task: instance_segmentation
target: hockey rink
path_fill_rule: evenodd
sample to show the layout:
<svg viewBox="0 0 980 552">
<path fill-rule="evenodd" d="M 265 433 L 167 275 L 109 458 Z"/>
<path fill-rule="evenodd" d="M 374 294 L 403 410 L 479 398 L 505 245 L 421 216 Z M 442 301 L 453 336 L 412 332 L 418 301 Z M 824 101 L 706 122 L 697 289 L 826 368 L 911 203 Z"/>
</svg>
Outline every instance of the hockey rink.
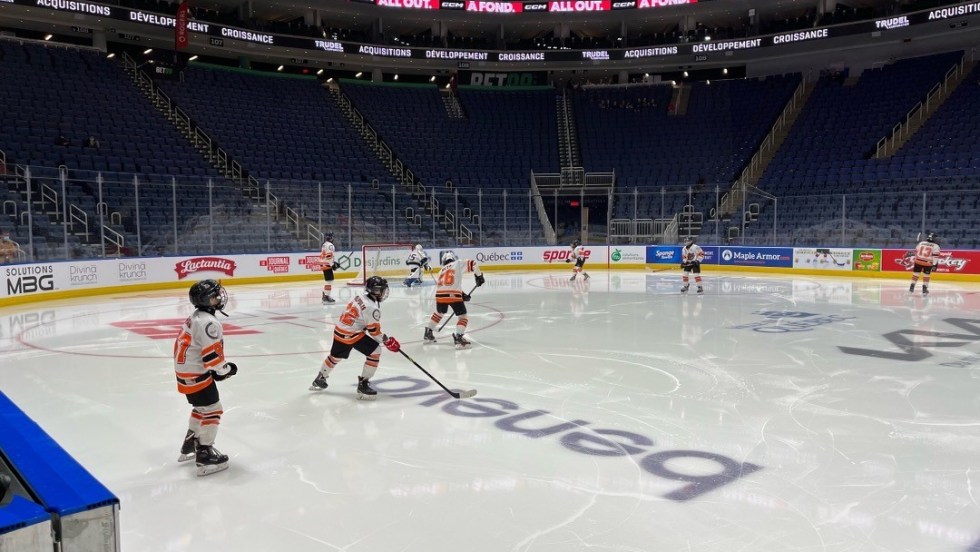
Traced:
<svg viewBox="0 0 980 552">
<path fill-rule="evenodd" d="M 451 389 L 479 391 L 473 399 L 455 401 L 400 354 L 384 351 L 374 383 L 378 401 L 357 401 L 354 390 L 364 357 L 355 352 L 338 366 L 323 393 L 307 391 L 331 342 L 332 323 L 356 288 L 335 285 L 336 306 L 320 305 L 321 281 L 270 285 L 229 285 L 224 351 L 241 372 L 218 386 L 225 412 L 215 446 L 231 458 L 228 471 L 196 478 L 193 463 L 176 463 L 191 406 L 176 392 L 171 353 L 178 326 L 192 309 L 185 290 L 99 296 L 0 309 L 0 388 L 120 498 L 123 551 L 550 552 L 736 552 L 980 552 L 980 286 L 934 279 L 928 296 L 908 293 L 908 280 L 723 273 L 705 269 L 705 295 L 680 294 L 680 271 L 594 271 L 589 282 L 569 282 L 570 271 L 487 274 L 487 284 L 473 293 L 468 334 L 473 348 L 455 351 L 447 325 L 436 344 L 422 345 L 423 326 L 434 306 L 434 285 L 408 289 L 393 280 L 381 327 L 400 341 L 404 351 Z"/>
</svg>

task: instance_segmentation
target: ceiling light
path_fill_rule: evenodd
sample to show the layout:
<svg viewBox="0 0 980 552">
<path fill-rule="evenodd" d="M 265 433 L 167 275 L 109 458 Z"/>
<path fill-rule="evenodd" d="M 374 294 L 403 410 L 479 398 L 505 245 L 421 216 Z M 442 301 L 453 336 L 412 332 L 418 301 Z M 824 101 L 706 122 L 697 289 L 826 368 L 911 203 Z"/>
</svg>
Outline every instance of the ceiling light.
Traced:
<svg viewBox="0 0 980 552">
<path fill-rule="evenodd" d="M 436 78 L 435 76 L 431 76 L 429 80 L 431 82 L 435 82 Z"/>
<path fill-rule="evenodd" d="M 316 73 L 317 75 L 321 75 L 324 71 L 323 69 L 319 69 Z M 332 77 L 331 79 L 328 79 L 328 81 L 332 81 Z"/>
<path fill-rule="evenodd" d="M 395 74 L 393 78 L 393 80 L 397 81 L 399 79 L 399 75 L 397 74 Z"/>
<path fill-rule="evenodd" d="M 193 55 L 187 60 L 190 61 L 194 61 L 194 60 L 198 59 L 199 56 L 197 55 Z"/>
<path fill-rule="evenodd" d="M 363 74 L 363 72 L 360 72 L 360 71 L 356 73 L 355 78 L 360 78 Z"/>
<path fill-rule="evenodd" d="M 684 70 L 683 75 L 685 78 L 689 76 L 689 74 L 686 70 L 685 72 Z"/>
<path fill-rule="evenodd" d="M 723 69 L 722 73 L 724 74 L 728 74 L 728 70 L 727 68 L 723 68 Z"/>
<path fill-rule="evenodd" d="M 284 65 L 280 65 L 277 69 L 277 71 L 283 71 L 284 67 Z"/>
<path fill-rule="evenodd" d="M 142 53 L 145 55 L 149 55 L 153 50 L 152 48 L 148 48 Z"/>
<path fill-rule="evenodd" d="M 45 41 L 47 41 L 54 37 L 53 36 L 52 34 L 47 34 L 44 38 Z"/>
<path fill-rule="evenodd" d="M 107 55 L 107 59 L 111 59 L 111 58 L 115 57 L 115 53 L 110 53 Z"/>
</svg>

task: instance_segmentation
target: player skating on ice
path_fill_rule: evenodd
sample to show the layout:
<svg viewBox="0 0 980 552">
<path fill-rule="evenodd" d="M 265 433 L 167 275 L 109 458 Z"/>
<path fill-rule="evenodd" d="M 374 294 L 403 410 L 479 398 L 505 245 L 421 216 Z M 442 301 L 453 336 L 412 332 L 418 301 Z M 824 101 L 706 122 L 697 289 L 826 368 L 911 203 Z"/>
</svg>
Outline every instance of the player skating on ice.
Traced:
<svg viewBox="0 0 980 552">
<path fill-rule="evenodd" d="M 485 283 L 485 279 L 476 260 L 458 259 L 452 251 L 448 251 L 443 254 L 441 261 L 442 267 L 437 279 L 436 298 L 436 310 L 432 314 L 426 326 L 424 333 L 424 343 L 431 343 L 436 341 L 433 331 L 451 307 L 457 319 L 453 339 L 456 349 L 468 348 L 471 344 L 464 336 L 468 323 L 467 311 L 465 302 L 470 300 L 470 296 L 462 291 L 462 282 L 464 273 L 473 272 L 475 276 L 475 281 L 477 288 Z"/>
<path fill-rule="evenodd" d="M 387 298 L 389 292 L 387 280 L 379 276 L 372 276 L 366 280 L 364 292 L 350 300 L 335 325 L 331 349 L 310 387 L 310 391 L 321 391 L 328 387 L 327 379 L 340 360 L 348 358 L 351 350 L 356 350 L 366 356 L 361 375 L 358 378 L 357 399 L 370 400 L 376 399 L 377 392 L 370 386 L 369 381 L 377 371 L 380 358 L 378 348 L 381 343 L 392 352 L 397 352 L 401 349 L 398 341 L 393 337 L 386 336 L 382 333 L 380 304 Z"/>
<path fill-rule="evenodd" d="M 323 274 L 324 282 L 322 296 L 322 304 L 332 304 L 336 302 L 331 296 L 332 287 L 332 283 L 334 279 L 334 270 L 339 267 L 334 258 L 335 248 L 333 242 L 334 237 L 332 232 L 325 233 L 325 240 L 321 247 L 320 260 L 320 264 Z"/>
<path fill-rule="evenodd" d="M 406 263 L 410 268 L 410 274 L 403 283 L 407 287 L 412 287 L 412 285 L 421 284 L 424 271 L 429 269 L 429 258 L 421 244 L 416 244 L 413 250 L 406 261 Z"/>
<path fill-rule="evenodd" d="M 929 233 L 924 241 L 919 242 L 912 253 L 913 255 L 912 280 L 909 289 L 910 292 L 914 292 L 920 273 L 923 273 L 922 294 L 929 294 L 928 287 L 932 270 L 938 263 L 939 259 L 940 247 L 937 238 L 934 233 Z"/>
<path fill-rule="evenodd" d="M 573 269 L 573 274 L 569 281 L 574 281 L 579 272 L 583 274 L 585 280 L 587 280 L 591 277 L 587 273 L 583 272 L 583 268 L 586 261 L 585 250 L 580 241 L 576 239 L 572 242 L 570 255 L 566 260 L 566 262 L 575 262 L 575 265 Z"/>
<path fill-rule="evenodd" d="M 228 299 L 227 292 L 218 281 L 208 279 L 196 283 L 190 288 L 189 299 L 196 310 L 184 321 L 174 346 L 174 362 L 178 391 L 185 395 L 192 408 L 186 435 L 180 451 L 179 462 L 195 459 L 199 477 L 227 469 L 228 456 L 221 453 L 213 446 L 223 411 L 216 382 L 234 376 L 238 370 L 236 365 L 225 360 L 223 346 L 223 328 L 214 313 L 223 311 Z"/>
<path fill-rule="evenodd" d="M 681 266 L 683 273 L 682 281 L 683 285 L 680 292 L 685 293 L 689 290 L 689 276 L 693 271 L 695 282 L 697 285 L 697 293 L 701 294 L 703 291 L 700 265 L 704 257 L 704 251 L 697 245 L 692 237 L 688 237 L 681 252 L 682 261 Z"/>
</svg>

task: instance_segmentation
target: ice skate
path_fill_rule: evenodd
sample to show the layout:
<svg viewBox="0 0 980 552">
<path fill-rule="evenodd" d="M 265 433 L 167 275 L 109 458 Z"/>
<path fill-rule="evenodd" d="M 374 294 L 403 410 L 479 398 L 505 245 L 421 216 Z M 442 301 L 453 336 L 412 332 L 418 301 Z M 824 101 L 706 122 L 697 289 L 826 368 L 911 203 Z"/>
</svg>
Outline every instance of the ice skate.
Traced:
<svg viewBox="0 0 980 552">
<path fill-rule="evenodd" d="M 914 283 L 910 285 L 909 290 L 910 293 L 915 291 L 915 285 Z"/>
<path fill-rule="evenodd" d="M 333 298 L 326 294 L 322 294 L 322 303 L 325 304 L 332 304 L 336 302 Z"/>
<path fill-rule="evenodd" d="M 196 463 L 198 476 L 204 476 L 225 470 L 228 466 L 228 456 L 221 453 L 212 446 L 204 446 L 198 445 L 196 449 Z"/>
<path fill-rule="evenodd" d="M 685 284 L 681 289 L 680 292 L 682 293 L 686 293 L 689 289 L 689 284 Z"/>
<path fill-rule="evenodd" d="M 436 342 L 436 338 L 434 337 L 433 330 L 430 328 L 426 328 L 424 334 L 424 342 L 427 343 L 434 343 Z"/>
<path fill-rule="evenodd" d="M 377 392 L 369 385 L 369 380 L 359 376 L 358 378 L 357 397 L 360 400 L 375 400 L 377 397 Z"/>
<path fill-rule="evenodd" d="M 586 281 L 590 279 L 590 277 L 588 273 L 583 273 L 584 279 Z"/>
<path fill-rule="evenodd" d="M 576 277 L 577 274 L 573 274 L 571 278 L 570 277 L 569 281 L 574 281 Z"/>
<path fill-rule="evenodd" d="M 928 295 L 929 293 L 928 287 L 927 286 L 923 286 L 922 289 L 922 294 L 924 295 Z"/>
<path fill-rule="evenodd" d="M 463 335 L 455 334 L 454 332 L 453 337 L 454 342 L 456 350 L 460 350 L 468 348 L 471 346 L 471 342 L 466 339 Z"/>
<path fill-rule="evenodd" d="M 188 430 L 180 450 L 179 456 L 177 460 L 179 462 L 185 462 L 195 458 L 196 454 L 197 439 L 193 431 Z"/>
<path fill-rule="evenodd" d="M 698 286 L 697 289 L 697 294 L 703 294 L 704 291 L 702 286 Z"/>
<path fill-rule="evenodd" d="M 310 391 L 318 391 L 325 390 L 328 386 L 326 378 L 321 372 L 317 376 L 309 388 Z"/>
</svg>

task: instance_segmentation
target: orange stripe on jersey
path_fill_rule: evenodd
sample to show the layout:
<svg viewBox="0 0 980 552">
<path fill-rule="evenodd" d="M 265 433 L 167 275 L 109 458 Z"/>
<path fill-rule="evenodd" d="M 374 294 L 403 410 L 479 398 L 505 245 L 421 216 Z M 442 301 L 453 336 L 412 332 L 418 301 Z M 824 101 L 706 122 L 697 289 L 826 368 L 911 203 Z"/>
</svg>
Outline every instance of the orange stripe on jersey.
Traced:
<svg viewBox="0 0 980 552">
<path fill-rule="evenodd" d="M 176 373 L 177 381 L 177 391 L 183 394 L 190 394 L 204 389 L 213 382 L 210 372 L 205 374 L 187 373 L 181 373 Z"/>
<path fill-rule="evenodd" d="M 352 344 L 361 338 L 364 334 L 364 332 L 349 333 L 335 328 L 334 332 L 334 336 L 335 340 L 345 344 Z"/>
<path fill-rule="evenodd" d="M 471 260 L 467 260 L 466 263 L 466 271 L 469 272 L 473 272 L 475 268 L 475 261 Z"/>
<path fill-rule="evenodd" d="M 380 323 L 373 323 L 365 326 L 365 331 L 373 336 L 377 336 L 381 333 L 380 328 Z"/>
<path fill-rule="evenodd" d="M 205 368 L 209 369 L 221 364 L 224 363 L 223 348 L 223 341 L 218 341 L 202 349 L 202 362 Z"/>
<path fill-rule="evenodd" d="M 436 296 L 436 302 L 439 304 L 449 304 L 462 301 L 463 299 L 462 295 L 462 291 L 454 290 L 449 291 L 437 291 Z"/>
</svg>

